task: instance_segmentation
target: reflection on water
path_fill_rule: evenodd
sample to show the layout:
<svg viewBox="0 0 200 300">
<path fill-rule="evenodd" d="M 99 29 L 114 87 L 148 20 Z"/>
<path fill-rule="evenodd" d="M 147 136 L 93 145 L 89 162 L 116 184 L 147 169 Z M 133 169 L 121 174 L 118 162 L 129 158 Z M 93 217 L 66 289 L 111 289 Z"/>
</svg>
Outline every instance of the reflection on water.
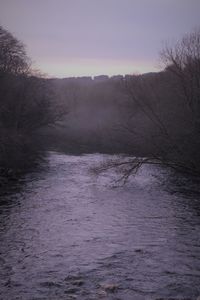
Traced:
<svg viewBox="0 0 200 300">
<path fill-rule="evenodd" d="M 131 299 L 185 298 L 196 299 L 200 292 L 200 235 L 199 200 L 197 196 L 187 197 L 180 193 L 171 193 L 166 185 L 162 184 L 159 178 L 166 175 L 160 171 L 149 167 L 143 168 L 135 178 L 125 186 L 114 189 L 111 183 L 116 174 L 110 171 L 96 178 L 88 169 L 103 159 L 103 155 L 70 156 L 51 153 L 49 157 L 49 168 L 25 176 L 22 180 L 20 187 L 15 184 L 11 193 L 1 194 L 0 222 L 0 299 L 5 300 L 36 300 L 78 299 L 82 300 L 97 299 L 133 300 Z"/>
</svg>

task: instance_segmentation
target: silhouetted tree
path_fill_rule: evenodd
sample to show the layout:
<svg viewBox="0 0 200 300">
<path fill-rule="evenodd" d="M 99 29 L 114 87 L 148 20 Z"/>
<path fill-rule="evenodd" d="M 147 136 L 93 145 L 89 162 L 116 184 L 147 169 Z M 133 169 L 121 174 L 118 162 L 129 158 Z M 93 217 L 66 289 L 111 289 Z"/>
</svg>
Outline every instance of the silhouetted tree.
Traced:
<svg viewBox="0 0 200 300">
<path fill-rule="evenodd" d="M 0 27 L 0 75 L 4 74 L 13 74 L 17 75 L 27 73 L 30 67 L 30 59 L 27 57 L 24 44 L 16 39 L 15 37 L 1 26 Z"/>
<path fill-rule="evenodd" d="M 19 169 L 30 164 L 34 155 L 39 148 L 41 143 L 36 143 L 37 137 L 41 128 L 54 124 L 61 119 L 66 112 L 66 108 L 60 106 L 56 100 L 55 91 L 51 88 L 51 84 L 49 80 L 37 76 L 33 76 L 30 63 L 30 59 L 27 57 L 24 45 L 11 34 L 0 26 L 0 170 L 4 172 L 11 169 Z"/>
<path fill-rule="evenodd" d="M 168 166 L 182 172 L 188 173 L 196 176 L 200 176 L 200 160 L 199 156 L 200 148 L 200 30 L 196 30 L 190 34 L 185 35 L 182 40 L 172 47 L 165 47 L 161 54 L 161 58 L 165 66 L 164 71 L 156 74 L 148 74 L 126 77 L 123 82 L 124 90 L 133 104 L 133 110 L 129 114 L 129 118 L 125 125 L 125 129 L 130 133 L 130 137 L 135 141 L 140 136 L 141 149 L 145 149 L 147 152 L 142 154 L 143 157 L 136 157 L 131 159 L 113 160 L 102 165 L 100 169 L 104 170 L 107 168 L 119 168 L 122 172 L 122 178 L 125 182 L 130 175 L 137 171 L 142 164 L 154 164 Z"/>
<path fill-rule="evenodd" d="M 166 46 L 165 48 L 161 53 L 161 57 L 167 71 L 172 73 L 179 86 L 179 97 L 181 97 L 183 105 L 187 108 L 187 113 L 191 115 L 191 120 L 196 130 L 200 130 L 200 72 L 200 28 L 191 33 L 185 35 L 181 41 L 177 43 L 174 47 L 170 47 Z"/>
</svg>

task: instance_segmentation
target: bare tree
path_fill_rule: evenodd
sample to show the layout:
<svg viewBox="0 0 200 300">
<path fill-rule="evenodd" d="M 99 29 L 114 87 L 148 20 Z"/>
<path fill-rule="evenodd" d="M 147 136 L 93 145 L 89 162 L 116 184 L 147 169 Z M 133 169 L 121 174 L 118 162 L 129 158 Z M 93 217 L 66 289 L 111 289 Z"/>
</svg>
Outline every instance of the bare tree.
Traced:
<svg viewBox="0 0 200 300">
<path fill-rule="evenodd" d="M 173 74 L 179 84 L 180 95 L 182 98 L 183 105 L 187 104 L 188 112 L 191 116 L 191 119 L 193 119 L 195 128 L 196 129 L 200 130 L 199 126 L 200 108 L 200 29 L 197 29 L 191 33 L 184 36 L 180 42 L 179 42 L 173 47 L 166 46 L 161 53 L 161 58 L 163 63 L 167 70 Z"/>
<path fill-rule="evenodd" d="M 107 162 L 100 167 L 100 171 L 110 168 L 117 168 L 122 170 L 122 178 L 125 182 L 130 175 L 134 173 L 144 164 L 153 164 L 167 166 L 179 171 L 198 176 L 200 176 L 200 160 L 199 156 L 200 146 L 200 30 L 196 30 L 190 34 L 185 35 L 182 40 L 172 47 L 166 46 L 161 53 L 161 58 L 165 68 L 162 72 L 154 74 L 138 75 L 126 77 L 123 81 L 124 92 L 128 95 L 129 101 L 134 103 L 133 110 L 129 115 L 129 122 L 126 122 L 125 128 L 135 142 L 136 136 L 140 135 L 142 147 L 146 149 L 146 157 L 138 157 Z M 146 125 L 140 124 L 143 119 Z"/>
<path fill-rule="evenodd" d="M 30 59 L 27 57 L 24 45 L 11 34 L 0 26 L 0 169 L 20 167 L 25 164 L 25 160 L 30 162 L 30 156 L 36 148 L 36 137 L 40 129 L 44 127 L 56 124 L 67 112 L 66 107 L 59 105 L 56 98 L 55 91 L 51 88 L 51 84 L 50 80 L 33 75 L 31 68 Z M 29 154 L 29 159 L 25 157 Z"/>
<path fill-rule="evenodd" d="M 30 67 L 30 59 L 27 57 L 24 44 L 16 39 L 15 37 L 1 26 L 0 27 L 0 74 L 4 73 L 17 74 L 22 74 L 27 73 Z"/>
</svg>

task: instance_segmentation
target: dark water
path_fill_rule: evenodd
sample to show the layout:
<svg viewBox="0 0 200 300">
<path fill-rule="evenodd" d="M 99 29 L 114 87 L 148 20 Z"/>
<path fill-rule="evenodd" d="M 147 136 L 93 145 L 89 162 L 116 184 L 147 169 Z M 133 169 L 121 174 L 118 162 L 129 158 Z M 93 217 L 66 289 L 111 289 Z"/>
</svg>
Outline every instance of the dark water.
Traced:
<svg viewBox="0 0 200 300">
<path fill-rule="evenodd" d="M 5 300 L 41 300 L 78 299 L 82 300 L 97 299 L 167 299 L 171 298 L 180 299 L 196 299 L 200 294 L 200 229 L 199 200 L 197 196 L 188 197 L 181 194 L 173 194 L 168 191 L 167 183 L 161 185 L 159 178 L 165 176 L 154 169 L 145 168 L 125 186 L 117 188 L 112 188 L 112 180 L 115 174 L 110 172 L 99 177 L 95 177 L 88 169 L 95 164 L 103 159 L 103 155 L 69 156 L 52 153 L 49 158 L 49 167 L 40 172 L 27 175 L 21 187 L 14 186 L 10 192 L 1 196 L 0 219 L 0 299 Z"/>
</svg>

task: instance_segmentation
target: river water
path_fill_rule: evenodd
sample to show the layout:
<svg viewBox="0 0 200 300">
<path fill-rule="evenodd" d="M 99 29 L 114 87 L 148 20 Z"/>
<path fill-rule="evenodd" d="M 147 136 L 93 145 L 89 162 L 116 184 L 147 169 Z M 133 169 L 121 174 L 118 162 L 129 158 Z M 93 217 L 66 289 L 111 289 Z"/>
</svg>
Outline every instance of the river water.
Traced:
<svg viewBox="0 0 200 300">
<path fill-rule="evenodd" d="M 78 156 L 71 156 L 55 153 L 50 153 L 48 159 L 48 166 L 39 171 L 28 174 L 17 183 L 13 183 L 11 190 L 1 194 L 0 219 L 0 300 L 49 300 L 72 299 L 84 300 L 97 299 L 133 300 L 142 299 L 196 299 L 200 294 L 200 200 L 195 193 L 192 197 L 181 193 L 174 193 L 165 179 L 165 173 L 158 169 L 145 167 L 125 185 L 116 187 L 113 183 L 115 172 L 109 171 L 99 176 L 95 176 L 89 169 L 107 157 L 99 154 Z"/>
</svg>

